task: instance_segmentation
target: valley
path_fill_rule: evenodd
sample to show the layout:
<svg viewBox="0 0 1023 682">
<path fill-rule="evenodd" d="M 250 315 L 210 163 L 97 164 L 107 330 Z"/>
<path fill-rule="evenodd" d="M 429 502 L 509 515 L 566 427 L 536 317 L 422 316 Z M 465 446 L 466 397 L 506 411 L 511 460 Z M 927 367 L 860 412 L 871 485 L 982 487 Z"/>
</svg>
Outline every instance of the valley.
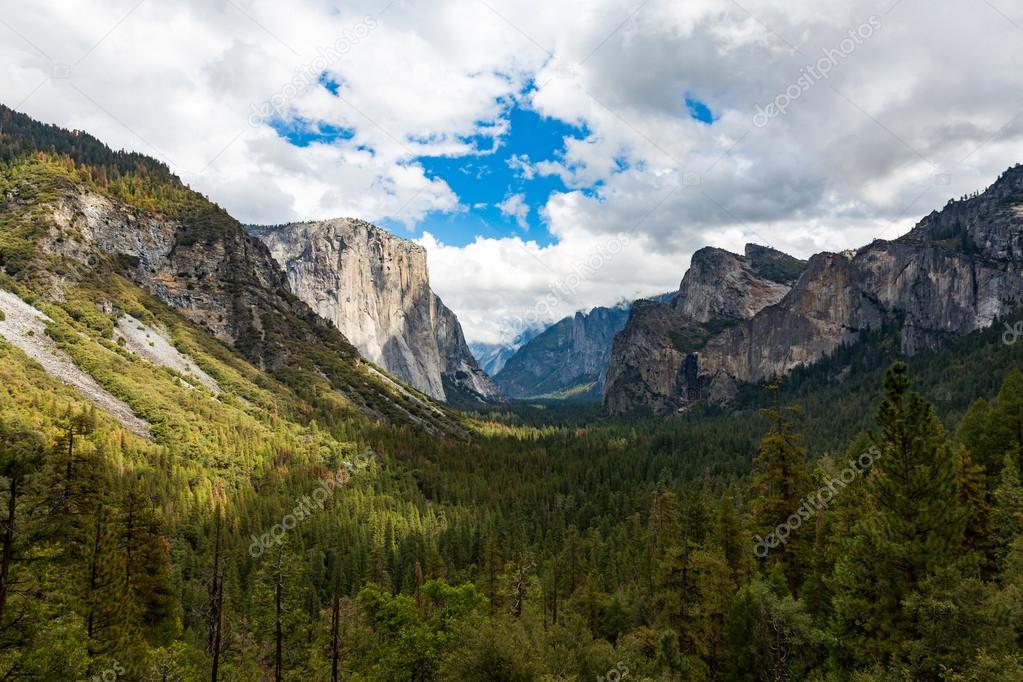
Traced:
<svg viewBox="0 0 1023 682">
<path fill-rule="evenodd" d="M 7 679 L 91 679 L 112 672 L 124 680 L 576 680 L 622 678 L 641 680 L 1023 680 L 1023 430 L 1023 346 L 1011 335 L 1023 312 L 1023 169 L 1013 166 L 986 191 L 932 213 L 904 237 L 803 260 L 751 243 L 741 255 L 712 247 L 696 251 L 676 293 L 575 314 L 518 343 L 492 378 L 473 355 L 457 317 L 431 289 L 424 248 L 363 221 L 340 219 L 259 227 L 244 225 L 153 158 L 112 150 L 85 133 L 62 130 L 0 106 L 0 553 L 0 670 Z M 868 462 L 846 481 L 850 463 Z"/>
</svg>

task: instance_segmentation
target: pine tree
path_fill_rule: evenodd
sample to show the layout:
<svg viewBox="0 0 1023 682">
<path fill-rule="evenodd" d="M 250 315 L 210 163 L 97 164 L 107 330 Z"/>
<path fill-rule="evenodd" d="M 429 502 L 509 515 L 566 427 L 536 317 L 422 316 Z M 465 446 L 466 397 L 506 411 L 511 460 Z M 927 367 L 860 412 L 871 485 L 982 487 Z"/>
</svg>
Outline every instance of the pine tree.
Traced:
<svg viewBox="0 0 1023 682">
<path fill-rule="evenodd" d="M 992 528 L 996 543 L 996 563 L 1001 566 L 1009 552 L 1009 548 L 1016 538 L 1023 537 L 1023 487 L 1014 454 L 1007 454 L 999 476 L 999 480 L 992 494 L 993 505 L 992 512 Z"/>
<path fill-rule="evenodd" d="M 695 607 L 687 627 L 693 634 L 695 651 L 707 664 L 712 672 L 719 671 L 723 662 L 725 643 L 725 631 L 726 619 L 731 607 L 736 589 L 731 570 L 722 554 L 716 551 L 699 550 L 693 553 L 692 562 L 697 594 L 695 601 Z"/>
<path fill-rule="evenodd" d="M 503 563 L 499 545 L 492 534 L 485 543 L 483 554 L 483 581 L 485 589 L 485 593 L 488 598 L 491 615 L 497 610 L 501 603 L 499 580 Z"/>
<path fill-rule="evenodd" d="M 999 461 L 988 463 L 981 461 L 982 464 L 1000 464 L 1000 456 L 1009 453 L 1015 454 L 1017 466 L 1023 469 L 1023 373 L 1018 369 L 1013 369 L 1003 382 L 996 400 L 990 412 L 988 443 L 992 456 L 998 457 Z"/>
<path fill-rule="evenodd" d="M 259 640 L 264 663 L 272 670 L 275 681 L 282 679 L 286 674 L 299 669 L 307 662 L 302 653 L 304 644 L 309 641 L 311 619 L 305 608 L 305 593 L 310 587 L 309 576 L 303 564 L 290 552 L 289 543 L 285 540 L 265 556 L 254 574 L 254 585 L 252 591 L 252 608 L 253 630 Z"/>
<path fill-rule="evenodd" d="M 977 555 L 988 576 L 993 572 L 995 544 L 991 523 L 991 509 L 984 467 L 974 463 L 971 458 L 970 451 L 962 445 L 956 450 L 957 466 L 957 484 L 960 491 L 960 501 L 966 514 L 964 533 L 964 543 L 966 548 Z"/>
<path fill-rule="evenodd" d="M 724 558 L 731 571 L 732 579 L 736 584 L 740 584 L 747 572 L 749 554 L 748 543 L 744 537 L 735 505 L 730 495 L 722 495 L 719 500 L 716 524 L 714 530 L 714 542 L 719 547 Z"/>
<path fill-rule="evenodd" d="M 783 526 L 790 532 L 786 538 L 779 538 L 781 544 L 768 555 L 770 561 L 779 561 L 783 564 L 790 593 L 795 598 L 804 577 L 807 541 L 813 535 L 806 529 L 801 533 L 799 529 L 807 519 L 800 512 L 810 491 L 810 479 L 806 464 L 806 452 L 801 443 L 801 436 L 795 431 L 791 420 L 781 408 L 763 411 L 773 424 L 762 440 L 754 461 L 753 491 L 756 496 L 753 502 L 754 523 L 765 538 L 774 533 L 779 526 Z"/>
<path fill-rule="evenodd" d="M 65 419 L 65 431 L 66 453 L 64 468 L 63 495 L 63 509 L 66 514 L 73 513 L 73 502 L 75 495 L 75 490 L 78 483 L 76 453 L 75 449 L 76 437 L 89 435 L 96 429 L 96 415 L 95 406 L 85 410 L 77 412 L 69 412 Z"/>
<path fill-rule="evenodd" d="M 339 682 L 342 643 L 341 638 L 341 583 L 342 575 L 339 565 L 335 570 L 335 578 L 332 599 L 329 648 L 330 654 L 331 682 Z"/>
<path fill-rule="evenodd" d="M 45 443 L 43 437 L 36 431 L 18 423 L 6 423 L 0 419 L 0 477 L 5 482 L 3 512 L 0 529 L 0 628 L 6 628 L 5 618 L 9 615 L 7 608 L 12 586 L 13 563 L 19 558 L 16 554 L 24 531 L 25 519 L 18 514 L 24 514 L 23 503 L 29 476 L 37 469 L 42 459 Z"/>
<path fill-rule="evenodd" d="M 958 484 L 958 461 L 947 445 L 945 433 L 929 404 L 911 390 L 906 365 L 897 362 L 885 376 L 885 395 L 877 414 L 880 451 L 867 480 L 869 510 L 861 516 L 844 543 L 835 568 L 835 607 L 845 656 L 862 661 L 878 660 L 888 662 L 901 659 L 903 644 L 912 640 L 920 625 L 903 609 L 903 601 L 920 589 L 924 581 L 938 570 L 956 564 L 964 555 L 964 530 L 967 518 Z"/>
<path fill-rule="evenodd" d="M 968 448 L 973 461 L 984 467 L 989 474 L 995 473 L 1000 466 L 1004 451 L 1000 451 L 992 444 L 991 431 L 992 408 L 989 402 L 983 398 L 979 398 L 972 403 L 960 422 L 956 434 L 956 442 Z"/>
<path fill-rule="evenodd" d="M 224 585 L 226 578 L 223 513 L 219 503 L 214 510 L 214 516 L 212 568 L 208 596 L 207 651 L 211 659 L 211 682 L 218 682 L 220 671 L 220 664 L 224 649 Z"/>
</svg>

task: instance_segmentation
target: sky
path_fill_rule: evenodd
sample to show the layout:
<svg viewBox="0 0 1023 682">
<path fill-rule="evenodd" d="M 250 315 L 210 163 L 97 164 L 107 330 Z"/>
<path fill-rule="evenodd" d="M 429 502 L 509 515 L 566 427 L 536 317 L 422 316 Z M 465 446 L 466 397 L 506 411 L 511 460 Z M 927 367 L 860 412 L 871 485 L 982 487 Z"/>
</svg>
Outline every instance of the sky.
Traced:
<svg viewBox="0 0 1023 682">
<path fill-rule="evenodd" d="M 856 247 L 878 238 L 893 238 L 952 198 L 986 187 L 1007 167 L 1023 160 L 1023 7 L 1008 0 L 819 0 L 795 3 L 778 0 L 357 0 L 343 3 L 315 0 L 6 0 L 0 16 L 0 101 L 41 120 L 88 131 L 111 145 L 152 155 L 245 223 L 271 223 L 350 216 L 372 221 L 427 248 L 433 288 L 459 317 L 468 340 L 495 343 L 578 310 L 676 289 L 695 249 L 709 245 L 738 251 L 751 241 L 801 256 Z"/>
</svg>

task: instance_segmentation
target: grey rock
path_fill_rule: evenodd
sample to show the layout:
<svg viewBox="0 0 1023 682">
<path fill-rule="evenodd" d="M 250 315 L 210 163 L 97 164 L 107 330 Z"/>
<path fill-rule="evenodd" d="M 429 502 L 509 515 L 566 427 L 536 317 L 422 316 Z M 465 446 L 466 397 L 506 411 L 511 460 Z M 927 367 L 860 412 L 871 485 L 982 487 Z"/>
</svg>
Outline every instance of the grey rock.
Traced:
<svg viewBox="0 0 1023 682">
<path fill-rule="evenodd" d="M 333 323 L 367 358 L 436 400 L 449 399 L 449 388 L 485 400 L 494 400 L 500 394 L 490 378 L 478 365 L 466 343 L 458 319 L 430 289 L 425 248 L 363 221 L 346 218 L 266 227 L 248 226 L 249 232 L 262 240 L 286 273 L 291 291 L 322 317 Z"/>
<path fill-rule="evenodd" d="M 757 246 L 744 257 L 760 264 L 736 270 L 738 256 L 695 259 L 673 304 L 635 309 L 625 329 L 617 336 L 605 393 L 605 406 L 614 413 L 684 409 L 695 400 L 727 401 L 741 384 L 769 380 L 822 359 L 842 345 L 855 343 L 865 331 L 896 325 L 901 331 L 901 350 L 906 356 L 937 348 L 948 340 L 991 325 L 996 319 L 1017 309 L 1023 300 L 1023 165 L 1008 170 L 985 192 L 950 203 L 941 211 L 930 214 L 905 236 L 892 241 L 878 240 L 856 251 L 813 255 L 794 283 L 784 281 L 796 268 L 773 255 L 774 262 L 765 262 Z M 785 291 L 753 277 L 757 273 L 785 286 Z"/>
<path fill-rule="evenodd" d="M 751 318 L 787 295 L 804 262 L 767 247 L 748 245 L 743 256 L 709 246 L 694 253 L 690 268 L 684 276 L 678 293 L 671 300 L 650 300 L 635 303 L 625 327 L 615 338 L 604 393 L 605 406 L 613 413 L 625 413 L 640 410 L 663 412 L 679 408 L 704 395 L 706 382 L 692 354 L 703 347 L 718 334 Z M 719 391 L 727 385 L 718 380 L 711 390 Z"/>
<path fill-rule="evenodd" d="M 591 397 L 598 400 L 601 394 L 610 359 L 613 337 L 624 325 L 628 316 L 629 305 L 621 305 L 612 308 L 596 307 L 587 313 L 579 312 L 556 323 L 524 344 L 508 359 L 503 368 L 494 378 L 498 386 L 506 395 L 513 397 Z"/>
</svg>

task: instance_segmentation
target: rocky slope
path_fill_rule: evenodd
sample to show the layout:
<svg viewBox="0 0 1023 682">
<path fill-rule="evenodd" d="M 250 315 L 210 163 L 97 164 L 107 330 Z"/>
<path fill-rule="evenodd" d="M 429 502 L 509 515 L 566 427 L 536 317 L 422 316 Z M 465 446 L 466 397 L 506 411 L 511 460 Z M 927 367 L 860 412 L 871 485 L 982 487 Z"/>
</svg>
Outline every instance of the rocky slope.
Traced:
<svg viewBox="0 0 1023 682">
<path fill-rule="evenodd" d="M 287 276 L 291 290 L 317 313 L 334 324 L 366 357 L 435 399 L 445 400 L 457 394 L 492 401 L 499 393 L 488 375 L 480 369 L 466 343 L 458 319 L 430 289 L 425 248 L 364 222 L 350 218 L 267 227 L 249 226 L 248 231 L 262 239 Z"/>
<path fill-rule="evenodd" d="M 610 357 L 611 344 L 615 334 L 622 329 L 628 317 L 629 305 L 621 305 L 612 308 L 598 307 L 587 313 L 579 312 L 552 325 L 518 349 L 507 361 L 495 378 L 498 387 L 509 397 L 600 397 Z"/>
<path fill-rule="evenodd" d="M 258 368 L 273 373 L 299 393 L 331 395 L 376 418 L 410 421 L 434 431 L 460 432 L 460 427 L 439 407 L 376 375 L 343 335 L 290 292 L 287 278 L 266 247 L 223 210 L 183 185 L 163 164 L 142 155 L 114 152 L 87 134 L 46 126 L 0 105 L 0 159 L 4 164 L 0 177 L 0 278 L 55 302 L 100 288 L 111 278 L 144 289 L 237 352 Z M 100 303 L 102 316 L 117 316 L 126 312 L 111 296 Z"/>
<path fill-rule="evenodd" d="M 728 400 L 740 384 L 767 380 L 823 358 L 841 345 L 855 343 L 864 332 L 890 326 L 900 329 L 902 352 L 908 356 L 985 326 L 1020 306 L 1023 292 L 1023 167 L 1012 168 L 984 193 L 950 203 L 941 211 L 930 214 L 908 234 L 893 241 L 877 241 L 854 252 L 816 254 L 790 286 L 778 273 L 794 270 L 763 263 L 763 258 L 747 249 L 746 259 L 762 262 L 739 273 L 734 267 L 720 268 L 696 256 L 673 305 L 638 308 L 616 340 L 604 403 L 613 414 L 645 409 L 660 412 L 683 408 L 695 400 Z M 719 290 L 716 281 L 727 282 Z"/>
<path fill-rule="evenodd" d="M 604 396 L 606 407 L 616 414 L 645 408 L 657 411 L 665 411 L 696 398 L 687 379 L 694 369 L 689 355 L 722 331 L 752 317 L 765 308 L 780 301 L 788 291 L 805 263 L 767 247 L 749 244 L 742 255 L 708 247 L 695 252 L 678 291 L 669 301 L 640 301 L 635 304 L 624 329 L 614 339 Z"/>
</svg>

